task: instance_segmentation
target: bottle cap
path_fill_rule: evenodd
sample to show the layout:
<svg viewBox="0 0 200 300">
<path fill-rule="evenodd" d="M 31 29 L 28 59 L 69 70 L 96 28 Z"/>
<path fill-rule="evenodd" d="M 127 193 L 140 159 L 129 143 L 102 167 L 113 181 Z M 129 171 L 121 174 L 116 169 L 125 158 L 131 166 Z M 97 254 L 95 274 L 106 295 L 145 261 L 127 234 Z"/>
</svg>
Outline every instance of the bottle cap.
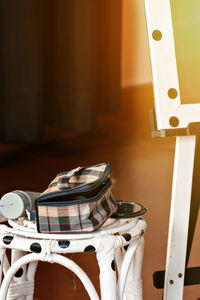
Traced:
<svg viewBox="0 0 200 300">
<path fill-rule="evenodd" d="M 11 192 L 6 194 L 1 198 L 0 205 L 0 211 L 6 218 L 11 219 L 15 219 L 21 217 L 24 213 L 24 203 L 22 199 L 19 195 L 14 192 Z"/>
</svg>

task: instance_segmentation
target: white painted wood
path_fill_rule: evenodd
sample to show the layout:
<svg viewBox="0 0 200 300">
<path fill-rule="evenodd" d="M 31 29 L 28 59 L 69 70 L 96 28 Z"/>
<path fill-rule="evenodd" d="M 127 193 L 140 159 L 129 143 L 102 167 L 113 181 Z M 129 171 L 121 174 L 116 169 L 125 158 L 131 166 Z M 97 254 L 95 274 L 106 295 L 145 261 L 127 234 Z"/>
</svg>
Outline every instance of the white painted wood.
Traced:
<svg viewBox="0 0 200 300">
<path fill-rule="evenodd" d="M 141 275 L 143 258 L 144 248 L 145 243 L 144 238 L 145 237 L 141 237 L 141 239 L 136 251 L 134 258 L 132 270 L 129 269 L 129 273 L 127 279 L 127 281 L 125 289 L 125 295 L 129 296 L 128 297 L 127 300 L 132 300 L 131 297 L 131 289 L 132 291 L 133 289 L 134 299 L 135 300 L 141 300 L 143 299 L 142 286 L 142 279 Z M 132 276 L 131 277 L 130 270 L 132 274 Z"/>
<path fill-rule="evenodd" d="M 177 110 L 175 115 L 176 115 L 179 120 L 179 127 L 185 128 L 187 127 L 189 122 L 200 122 L 200 104 L 196 103 L 194 104 L 188 104 L 180 105 Z"/>
<path fill-rule="evenodd" d="M 23 257 L 26 253 L 26 252 L 13 249 L 12 248 L 11 255 L 11 264 L 15 264 L 13 263 L 19 259 L 19 258 Z M 14 277 L 13 278 L 13 282 L 20 285 L 20 283 L 22 283 L 26 281 L 26 266 L 21 267 L 23 268 L 23 272 L 22 276 L 18 277 L 20 278 Z M 22 295 L 24 296 L 21 296 L 15 299 L 18 300 L 26 300 L 26 296 Z M 9 300 L 9 296 L 8 299 Z"/>
<path fill-rule="evenodd" d="M 38 262 L 39 261 L 36 261 L 29 263 L 27 273 L 27 281 L 32 282 L 33 282 L 33 286 L 34 285 L 35 273 L 37 268 Z M 33 293 L 30 293 L 30 294 L 26 296 L 26 300 L 33 300 Z"/>
<path fill-rule="evenodd" d="M 67 234 L 67 238 L 71 240 L 75 240 L 82 239 L 97 237 L 102 234 L 102 235 L 107 234 L 114 234 L 120 232 L 125 232 L 130 230 L 130 228 L 137 228 L 134 226 L 138 225 L 138 217 L 134 218 L 128 219 L 126 223 L 124 218 L 120 223 L 119 220 L 115 219 L 108 219 L 102 227 L 97 231 L 85 234 L 81 233 L 82 234 Z M 36 229 L 36 225 L 34 222 L 34 226 L 32 222 L 27 220 L 23 220 L 23 224 L 18 220 L 8 220 L 8 222 L 13 229 L 3 225 L 0 227 L 3 228 L 7 231 L 9 230 L 10 233 L 16 234 L 20 232 L 20 235 L 22 235 L 26 237 L 38 238 L 38 233 Z M 66 234 L 46 234 L 40 233 L 40 235 L 39 235 L 41 239 L 53 239 L 57 240 L 59 235 L 59 240 L 65 240 L 66 238 Z M 33 225 L 31 228 L 31 230 L 28 224 L 32 224 Z"/>
<path fill-rule="evenodd" d="M 0 284 L 1 286 L 3 271 L 4 259 L 6 259 L 7 258 L 5 253 L 6 251 L 6 249 L 2 247 L 0 247 L 0 263 L 1 261 L 0 268 Z"/>
<path fill-rule="evenodd" d="M 6 300 L 6 297 L 9 285 L 12 278 L 19 268 L 29 263 L 40 260 L 45 261 L 49 261 L 52 263 L 56 263 L 60 264 L 69 269 L 77 275 L 82 282 L 86 289 L 89 295 L 91 300 L 99 300 L 99 298 L 94 287 L 86 273 L 74 262 L 71 260 L 58 254 L 52 254 L 48 257 L 49 256 L 44 256 L 44 254 L 37 254 L 33 253 L 24 256 L 17 260 L 10 268 L 6 274 L 6 275 L 2 283 L 2 285 L 0 291 L 0 299 L 2 300 Z M 27 290 L 23 292 L 26 294 L 24 295 L 28 295 L 28 290 Z"/>
<path fill-rule="evenodd" d="M 177 108 L 181 105 L 180 96 L 178 78 L 175 53 L 172 22 L 171 15 L 170 1 L 168 0 L 156 1 L 158 0 L 145 0 L 146 13 L 148 33 L 149 38 L 150 52 L 152 68 L 153 82 L 154 91 L 155 107 L 156 114 L 157 124 L 158 129 L 170 129 L 169 120 L 170 117 L 175 115 Z M 178 92 L 178 97 L 172 100 L 168 96 L 168 90 L 171 88 L 175 88 Z M 162 34 L 162 38 L 158 41 L 154 40 L 152 34 L 155 30 L 159 30 Z"/>
<path fill-rule="evenodd" d="M 118 298 L 121 300 L 142 300 L 143 298 L 142 291 L 142 287 L 141 272 L 143 256 L 144 244 L 144 239 L 142 236 L 139 243 L 137 243 L 134 241 L 130 244 L 128 248 L 126 253 L 125 253 L 121 268 L 121 271 L 119 275 L 118 284 L 117 288 Z"/>
<path fill-rule="evenodd" d="M 142 285 L 138 285 L 138 279 L 140 275 L 142 264 L 142 259 L 143 250 L 140 246 L 143 239 L 140 235 L 146 230 L 146 222 L 141 218 L 137 217 L 133 219 L 124 219 L 110 223 L 101 230 L 93 234 L 87 234 L 75 235 L 69 234 L 61 235 L 49 234 L 47 240 L 47 236 L 36 232 L 32 227 L 28 233 L 27 226 L 23 228 L 23 220 L 18 221 L 20 225 L 18 228 L 17 221 L 9 221 L 16 227 L 14 229 L 5 225 L 0 225 L 0 246 L 3 249 L 11 249 L 13 253 L 12 265 L 8 269 L 6 273 L 0 289 L 0 300 L 8 299 L 12 300 L 26 296 L 26 300 L 33 300 L 34 278 L 38 260 L 42 260 L 51 263 L 60 263 L 74 272 L 82 281 L 91 299 L 95 300 L 99 299 L 94 287 L 83 270 L 71 260 L 67 260 L 61 254 L 80 252 L 85 252 L 86 247 L 93 246 L 96 252 L 98 262 L 100 271 L 100 287 L 102 300 L 123 300 L 117 298 L 117 282 L 116 273 L 113 269 L 114 263 L 115 253 L 126 246 L 133 243 L 141 253 L 138 257 L 137 265 L 135 266 L 136 276 L 131 277 L 135 283 L 132 291 L 129 296 L 131 300 L 133 295 L 138 296 L 133 300 L 142 300 Z M 26 274 L 26 281 L 11 281 L 12 277 L 20 267 L 24 268 L 26 264 L 29 264 Z M 129 279 L 129 273 L 126 277 L 128 266 L 126 262 L 131 260 L 133 253 L 130 249 L 128 256 L 125 255 L 125 261 L 123 269 L 120 273 L 125 272 L 120 277 Z M 30 252 L 32 243 L 38 243 L 41 248 L 41 252 L 36 254 L 31 254 L 20 256 L 25 252 Z M 70 243 L 67 247 L 59 246 L 59 241 L 64 239 Z M 14 237 L 10 243 L 5 243 L 4 238 L 6 236 Z M 123 257 L 119 257 L 118 264 L 123 265 Z M 126 290 L 125 280 L 123 279 L 123 289 Z M 126 239 L 123 233 L 127 233 L 130 238 Z M 4 256 L 5 250 L 2 254 Z"/>
<path fill-rule="evenodd" d="M 185 265 L 187 242 L 191 195 L 192 186 L 193 170 L 195 149 L 196 137 L 194 136 L 187 136 L 183 137 L 177 137 L 176 142 L 173 182 L 172 189 L 172 194 L 170 216 L 169 229 L 166 267 L 164 293 L 164 300 L 181 300 L 183 296 L 183 289 L 185 269 Z"/>
<path fill-rule="evenodd" d="M 176 59 L 174 42 L 173 29 L 170 4 L 170 0 L 164 0 L 160 1 L 156 0 L 144 0 L 145 2 L 147 25 L 149 41 L 151 62 L 152 67 L 153 83 L 154 90 L 155 108 L 158 130 L 167 129 L 173 129 L 168 120 L 173 116 L 179 118 L 179 125 L 175 128 L 186 128 L 190 122 L 200 122 L 200 104 L 197 103 L 193 104 L 181 104 L 179 85 L 178 78 Z M 175 88 L 179 95 L 174 99 L 169 98 L 168 91 L 171 88 Z M 159 30 L 162 34 L 162 38 L 158 41 L 153 38 L 152 34 L 155 30 Z"/>
<path fill-rule="evenodd" d="M 116 295 L 117 290 L 116 287 L 116 273 L 112 268 L 112 267 L 115 263 L 114 259 L 115 255 L 115 250 L 114 248 L 112 249 L 108 249 L 107 254 L 105 251 L 101 252 L 97 252 L 97 258 L 100 271 L 99 276 L 100 286 L 101 296 L 101 300 L 117 300 Z"/>
<path fill-rule="evenodd" d="M 170 4 L 170 0 L 164 0 L 160 1 L 154 0 L 145 0 L 146 14 L 152 69 L 155 103 L 155 110 L 158 130 L 177 128 L 186 128 L 192 122 L 200 122 L 200 104 L 181 104 L 176 61 L 173 33 L 173 29 Z M 183 290 L 188 230 L 191 196 L 195 147 L 196 140 L 195 136 L 186 136 L 184 137 L 177 137 L 174 167 L 169 229 L 167 254 L 164 293 L 164 300 L 181 300 L 183 296 Z M 168 90 L 172 88 L 176 89 L 178 94 L 175 99 L 171 99 L 168 94 Z M 176 127 L 172 127 L 169 121 L 171 117 L 176 117 L 179 122 Z M 161 31 L 162 37 L 157 40 L 152 36 L 155 30 Z"/>
</svg>

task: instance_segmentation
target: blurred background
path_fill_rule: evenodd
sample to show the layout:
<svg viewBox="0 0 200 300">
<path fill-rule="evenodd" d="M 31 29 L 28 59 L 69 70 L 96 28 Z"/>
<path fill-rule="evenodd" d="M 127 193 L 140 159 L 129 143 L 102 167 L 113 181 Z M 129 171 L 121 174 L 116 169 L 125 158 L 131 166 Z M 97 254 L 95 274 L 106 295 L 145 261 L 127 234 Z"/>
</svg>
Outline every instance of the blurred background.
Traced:
<svg viewBox="0 0 200 300">
<path fill-rule="evenodd" d="M 1 103 L 0 118 L 0 155 L 1 175 L 0 196 L 15 189 L 43 191 L 58 172 L 69 170 L 79 165 L 84 166 L 91 165 L 108 160 L 112 165 L 113 192 L 116 199 L 140 203 L 147 207 L 148 211 L 145 217 L 148 227 L 145 237 L 146 242 L 143 266 L 144 299 L 153 300 L 161 299 L 163 290 L 156 290 L 153 286 L 152 277 L 153 271 L 165 269 L 165 262 L 173 167 L 175 139 L 151 139 L 149 111 L 153 104 L 153 93 L 151 69 L 144 5 L 142 0 L 22 0 L 17 1 L 7 0 L 0 0 L 0 99 Z M 199 1 L 171 1 L 178 69 L 182 103 L 190 103 L 199 102 L 199 65 L 200 61 L 199 36 Z M 57 265 L 40 263 L 36 276 L 35 300 L 63 299 L 68 295 L 69 299 L 89 299 L 80 281 L 71 273 Z M 91 277 L 98 290 L 98 268 L 93 254 L 69 254 Z M 196 231 L 189 266 L 197 266 L 199 258 L 199 232 Z M 197 299 L 200 293 L 198 286 L 185 288 L 184 300 Z"/>
</svg>

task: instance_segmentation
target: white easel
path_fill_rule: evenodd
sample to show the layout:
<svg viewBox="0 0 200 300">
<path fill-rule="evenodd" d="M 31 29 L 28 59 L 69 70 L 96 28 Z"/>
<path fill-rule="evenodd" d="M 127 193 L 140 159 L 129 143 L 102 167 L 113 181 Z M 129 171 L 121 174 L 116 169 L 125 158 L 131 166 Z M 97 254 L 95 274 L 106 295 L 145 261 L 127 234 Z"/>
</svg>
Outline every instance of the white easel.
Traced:
<svg viewBox="0 0 200 300">
<path fill-rule="evenodd" d="M 152 68 L 155 104 L 155 113 L 156 127 L 152 135 L 163 137 L 172 136 L 176 136 L 176 144 L 173 181 L 170 216 L 167 254 L 165 271 L 158 271 L 158 280 L 165 275 L 164 284 L 164 293 L 163 300 L 181 300 L 183 296 L 184 279 L 187 285 L 185 274 L 190 271 L 193 277 L 189 284 L 199 283 L 197 277 L 198 268 L 185 269 L 188 259 L 191 247 L 197 217 L 197 213 L 190 219 L 190 206 L 192 198 L 192 212 L 196 204 L 197 211 L 199 208 L 199 202 L 195 204 L 195 177 L 193 172 L 195 164 L 195 146 L 197 151 L 200 151 L 196 147 L 199 135 L 200 109 L 200 104 L 181 104 L 174 43 L 172 21 L 170 4 L 170 0 L 145 0 L 146 15 Z M 188 226 L 190 232 L 188 237 Z"/>
</svg>

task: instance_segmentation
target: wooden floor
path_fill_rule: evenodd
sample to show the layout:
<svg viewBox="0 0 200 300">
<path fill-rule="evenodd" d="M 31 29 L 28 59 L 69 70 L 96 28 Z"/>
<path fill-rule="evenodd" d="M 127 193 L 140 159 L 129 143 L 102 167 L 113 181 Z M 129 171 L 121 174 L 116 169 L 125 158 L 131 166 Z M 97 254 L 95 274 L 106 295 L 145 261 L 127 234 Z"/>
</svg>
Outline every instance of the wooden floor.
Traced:
<svg viewBox="0 0 200 300">
<path fill-rule="evenodd" d="M 113 192 L 116 198 L 140 203 L 147 207 L 148 211 L 145 217 L 148 226 L 145 235 L 145 248 L 142 277 L 143 278 L 144 300 L 161 300 L 163 291 L 153 288 L 152 277 L 153 271 L 165 269 L 165 262 L 172 177 L 175 139 L 152 139 L 150 130 L 149 111 L 153 104 L 152 86 L 142 86 L 137 88 L 130 88 L 122 91 L 122 105 L 120 114 L 112 117 L 98 117 L 97 129 L 92 133 L 75 133 L 50 128 L 46 128 L 44 140 L 37 144 L 15 143 L 0 143 L 0 150 L 1 175 L 0 196 L 9 191 L 17 189 L 43 191 L 58 172 L 65 171 L 80 165 L 86 166 L 109 160 L 113 167 L 112 175 L 113 185 Z M 79 299 L 84 300 L 89 298 L 79 280 L 69 271 L 60 266 L 40 262 L 36 275 L 35 300 L 50 300 Z M 68 255 L 89 273 L 98 291 L 98 268 L 96 264 L 95 255 L 90 253 Z M 196 231 L 189 266 L 196 266 L 200 264 L 199 255 L 200 251 L 199 238 L 199 230 Z M 200 295 L 200 286 L 185 287 L 184 294 L 184 300 L 196 300 Z M 198 229 L 200 224 L 198 219 Z"/>
</svg>

